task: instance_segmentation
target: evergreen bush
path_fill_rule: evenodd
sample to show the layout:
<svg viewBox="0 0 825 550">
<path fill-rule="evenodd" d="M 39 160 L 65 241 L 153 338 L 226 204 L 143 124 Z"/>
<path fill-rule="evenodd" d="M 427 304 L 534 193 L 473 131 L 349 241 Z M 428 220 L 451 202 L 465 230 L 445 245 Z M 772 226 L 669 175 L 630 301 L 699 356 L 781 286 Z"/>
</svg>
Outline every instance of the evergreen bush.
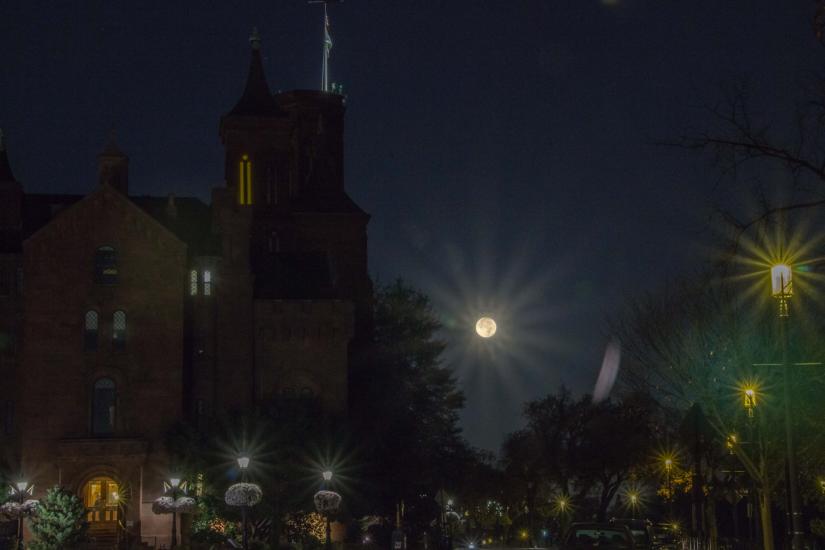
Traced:
<svg viewBox="0 0 825 550">
<path fill-rule="evenodd" d="M 31 530 L 35 537 L 30 546 L 31 550 L 59 550 L 77 547 L 84 539 L 88 525 L 85 519 L 86 510 L 78 497 L 70 491 L 56 486 L 47 491 L 45 497 L 41 500 L 36 513 L 31 522 Z"/>
</svg>

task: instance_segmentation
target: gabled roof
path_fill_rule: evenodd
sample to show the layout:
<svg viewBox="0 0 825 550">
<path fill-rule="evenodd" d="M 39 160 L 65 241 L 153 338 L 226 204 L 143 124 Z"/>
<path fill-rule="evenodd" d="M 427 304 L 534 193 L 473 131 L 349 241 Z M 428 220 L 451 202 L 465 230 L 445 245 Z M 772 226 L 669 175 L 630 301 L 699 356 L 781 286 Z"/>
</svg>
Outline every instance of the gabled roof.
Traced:
<svg viewBox="0 0 825 550">
<path fill-rule="evenodd" d="M 283 112 L 273 97 L 267 83 L 260 52 L 260 40 L 256 29 L 250 38 L 251 48 L 251 56 L 248 75 L 244 91 L 242 96 L 227 116 L 262 116 L 266 117 L 283 115 Z"/>
<path fill-rule="evenodd" d="M 114 203 L 121 202 L 126 209 L 132 209 L 149 220 L 149 225 L 155 225 L 160 229 L 160 233 L 181 244 L 186 245 L 177 235 L 163 224 L 159 222 L 138 206 L 128 197 L 107 184 L 103 184 L 90 194 L 81 197 L 75 201 L 67 200 L 62 203 L 57 203 L 57 210 L 53 207 L 49 209 L 50 217 L 39 227 L 24 237 L 24 241 L 37 240 L 49 227 L 59 211 L 64 211 L 68 212 L 83 207 L 93 201 L 97 197 L 102 196 L 107 199 L 111 198 Z M 51 197 L 71 199 L 72 195 L 55 195 Z M 39 214 L 45 215 L 46 211 L 41 207 Z"/>
<path fill-rule="evenodd" d="M 174 197 L 175 216 L 169 214 L 169 197 L 147 196 L 127 197 L 135 205 L 175 235 L 178 239 L 187 244 L 189 253 L 193 255 L 219 255 L 221 250 L 218 236 L 214 235 L 211 230 L 211 208 L 199 199 L 194 197 Z M 25 193 L 22 200 L 22 234 L 6 242 L 0 237 L 0 252 L 20 252 L 20 236 L 23 241 L 45 226 L 62 211 L 83 199 L 85 195 L 73 194 L 47 194 Z"/>
<path fill-rule="evenodd" d="M 220 255 L 221 249 L 219 237 L 212 232 L 212 216 L 210 207 L 199 199 L 194 197 L 173 197 L 174 215 L 170 215 L 170 197 L 146 196 L 129 197 L 134 203 L 174 233 L 181 240 L 187 244 L 189 254 L 193 256 L 211 256 Z"/>
</svg>

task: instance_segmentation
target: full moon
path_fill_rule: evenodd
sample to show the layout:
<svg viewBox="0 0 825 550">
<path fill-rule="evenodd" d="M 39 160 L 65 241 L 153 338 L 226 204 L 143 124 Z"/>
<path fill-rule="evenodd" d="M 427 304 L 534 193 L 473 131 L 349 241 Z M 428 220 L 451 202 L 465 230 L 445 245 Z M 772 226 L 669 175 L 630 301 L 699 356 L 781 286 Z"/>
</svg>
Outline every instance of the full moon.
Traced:
<svg viewBox="0 0 825 550">
<path fill-rule="evenodd" d="M 496 332 L 497 326 L 495 322 L 492 318 L 486 317 L 481 317 L 477 322 L 475 326 L 476 331 L 478 335 L 484 338 L 489 338 L 493 336 Z"/>
</svg>

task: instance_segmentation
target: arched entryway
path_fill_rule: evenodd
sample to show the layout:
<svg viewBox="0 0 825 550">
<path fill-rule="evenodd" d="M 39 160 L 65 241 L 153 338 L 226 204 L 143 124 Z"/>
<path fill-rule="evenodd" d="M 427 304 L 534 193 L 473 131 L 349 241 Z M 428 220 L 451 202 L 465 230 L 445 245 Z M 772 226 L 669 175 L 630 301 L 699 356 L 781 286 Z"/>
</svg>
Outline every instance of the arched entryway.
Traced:
<svg viewBox="0 0 825 550">
<path fill-rule="evenodd" d="M 87 512 L 86 518 L 89 523 L 89 534 L 92 539 L 97 541 L 108 540 L 117 540 L 121 519 L 121 503 L 122 497 L 119 485 L 112 477 L 98 476 L 88 480 L 82 490 L 82 496 Z"/>
</svg>

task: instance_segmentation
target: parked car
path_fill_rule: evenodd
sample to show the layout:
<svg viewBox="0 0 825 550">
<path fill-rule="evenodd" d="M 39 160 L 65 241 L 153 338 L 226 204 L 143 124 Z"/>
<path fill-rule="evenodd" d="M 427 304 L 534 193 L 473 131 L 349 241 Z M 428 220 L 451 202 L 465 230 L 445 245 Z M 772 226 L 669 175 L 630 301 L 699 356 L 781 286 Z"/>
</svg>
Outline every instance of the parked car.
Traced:
<svg viewBox="0 0 825 550">
<path fill-rule="evenodd" d="M 574 523 L 568 531 L 559 549 L 564 550 L 580 550 L 596 548 L 600 550 L 635 550 L 634 541 L 630 531 L 626 526 L 601 523 Z"/>
<path fill-rule="evenodd" d="M 680 535 L 678 531 L 678 527 L 668 523 L 660 523 L 652 527 L 653 548 L 657 550 L 678 550 L 681 548 L 680 539 Z"/>
<path fill-rule="evenodd" d="M 653 548 L 653 537 L 650 523 L 646 520 L 632 519 L 614 518 L 609 521 L 613 525 L 621 525 L 625 526 L 629 529 L 634 540 L 635 548 L 648 550 Z"/>
</svg>

